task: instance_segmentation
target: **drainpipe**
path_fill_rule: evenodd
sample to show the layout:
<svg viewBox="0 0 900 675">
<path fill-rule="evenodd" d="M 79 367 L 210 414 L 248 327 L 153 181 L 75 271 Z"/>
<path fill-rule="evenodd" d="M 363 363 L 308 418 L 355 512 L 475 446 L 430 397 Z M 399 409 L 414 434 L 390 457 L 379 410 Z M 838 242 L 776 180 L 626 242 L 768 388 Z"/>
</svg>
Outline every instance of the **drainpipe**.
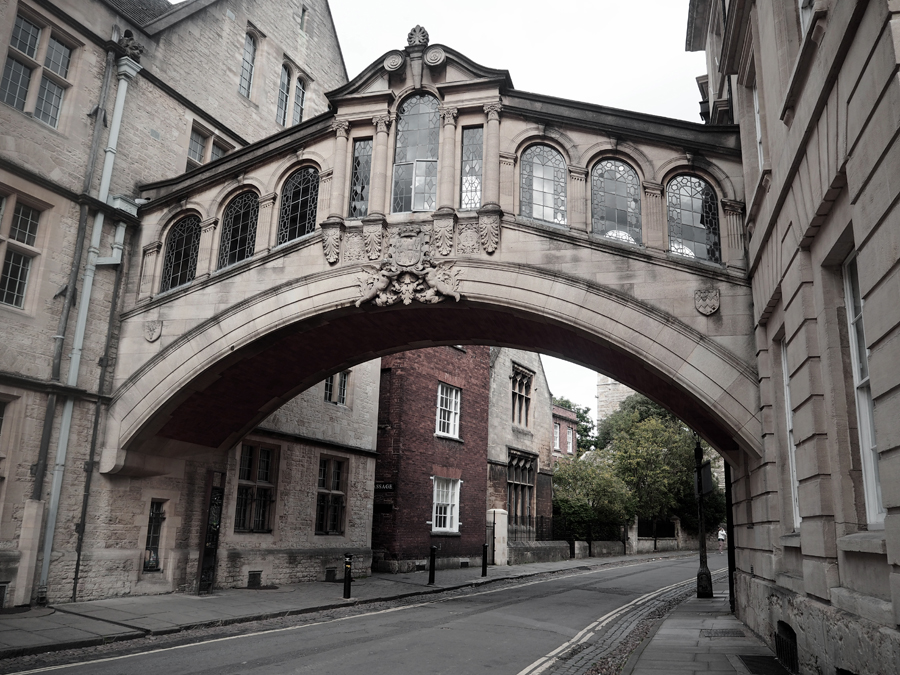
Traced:
<svg viewBox="0 0 900 675">
<path fill-rule="evenodd" d="M 68 281 L 65 288 L 63 305 L 56 334 L 51 374 L 51 382 L 59 382 L 65 335 L 70 311 L 76 300 L 76 289 L 87 226 L 88 206 L 83 203 L 80 207 L 79 221 L 72 265 Z M 98 103 L 90 114 L 94 119 L 91 145 L 82 187 L 82 194 L 89 194 L 100 145 L 102 127 L 106 127 L 106 118 L 105 101 L 107 100 L 115 58 L 115 51 L 111 50 L 107 52 L 105 69 Z M 51 393 L 48 398 L 38 456 L 34 471 L 34 480 L 31 500 L 41 501 L 54 417 L 57 405 L 57 394 Z M 119 27 L 114 25 L 111 34 L 111 40 L 116 43 L 119 38 Z"/>
<path fill-rule="evenodd" d="M 70 396 L 65 400 L 58 441 L 45 534 L 41 574 L 39 582 L 39 597 L 46 599 L 46 589 L 64 471 L 75 400 Z M 77 384 L 93 282 L 98 259 L 105 214 L 101 211 L 95 215 L 82 287 L 82 301 L 79 305 L 67 383 L 70 387 Z M 128 85 L 141 69 L 140 65 L 129 57 L 122 57 L 117 62 L 118 86 L 98 198 L 102 202 L 107 202 Z"/>
</svg>

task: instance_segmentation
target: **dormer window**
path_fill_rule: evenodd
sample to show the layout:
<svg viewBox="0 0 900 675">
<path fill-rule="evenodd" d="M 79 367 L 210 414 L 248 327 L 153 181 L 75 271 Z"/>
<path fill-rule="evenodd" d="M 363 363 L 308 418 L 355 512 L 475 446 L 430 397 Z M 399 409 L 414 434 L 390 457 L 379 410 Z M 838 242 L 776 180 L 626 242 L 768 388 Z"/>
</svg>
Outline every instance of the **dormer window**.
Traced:
<svg viewBox="0 0 900 675">
<path fill-rule="evenodd" d="M 439 103 L 432 95 L 424 94 L 411 97 L 400 106 L 396 127 L 396 141 L 393 180 L 392 213 L 416 211 L 433 211 L 436 207 L 438 152 L 440 127 Z"/>
</svg>

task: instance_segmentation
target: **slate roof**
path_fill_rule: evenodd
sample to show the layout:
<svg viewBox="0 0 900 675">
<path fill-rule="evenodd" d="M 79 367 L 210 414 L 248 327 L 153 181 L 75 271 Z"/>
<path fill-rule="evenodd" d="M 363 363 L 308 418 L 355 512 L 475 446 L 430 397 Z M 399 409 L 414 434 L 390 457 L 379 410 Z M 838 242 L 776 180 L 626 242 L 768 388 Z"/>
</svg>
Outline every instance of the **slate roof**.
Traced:
<svg viewBox="0 0 900 675">
<path fill-rule="evenodd" d="M 156 19 L 177 6 L 172 4 L 167 0 L 102 0 L 108 5 L 112 7 L 126 18 L 132 21 L 137 25 L 142 26 Z"/>
</svg>

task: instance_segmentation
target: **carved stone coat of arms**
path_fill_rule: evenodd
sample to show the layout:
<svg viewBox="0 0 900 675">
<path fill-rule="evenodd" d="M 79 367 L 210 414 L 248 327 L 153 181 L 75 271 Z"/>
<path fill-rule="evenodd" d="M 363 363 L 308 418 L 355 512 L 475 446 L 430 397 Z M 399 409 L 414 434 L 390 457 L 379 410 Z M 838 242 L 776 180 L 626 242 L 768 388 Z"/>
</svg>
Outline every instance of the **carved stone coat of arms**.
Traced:
<svg viewBox="0 0 900 675">
<path fill-rule="evenodd" d="M 695 306 L 698 311 L 705 316 L 709 316 L 716 312 L 719 308 L 720 302 L 720 293 L 718 289 L 708 289 L 706 290 L 696 290 L 694 294 L 695 302 Z"/>
</svg>

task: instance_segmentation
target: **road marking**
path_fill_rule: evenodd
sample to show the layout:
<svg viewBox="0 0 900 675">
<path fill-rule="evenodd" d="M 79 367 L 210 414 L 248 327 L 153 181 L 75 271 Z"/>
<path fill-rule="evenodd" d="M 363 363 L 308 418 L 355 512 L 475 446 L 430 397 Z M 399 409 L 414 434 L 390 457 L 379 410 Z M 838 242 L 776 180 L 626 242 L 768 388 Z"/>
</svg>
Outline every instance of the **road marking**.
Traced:
<svg viewBox="0 0 900 675">
<path fill-rule="evenodd" d="M 509 586 L 448 598 L 442 598 L 409 605 L 295 626 L 269 629 L 186 644 L 73 663 L 50 666 L 12 673 L 9 675 L 27 675 L 97 664 L 223 642 L 319 626 L 360 618 L 374 616 L 436 604 L 511 590 Z M 522 671 L 517 675 L 538 675 L 545 668 L 535 671 L 529 670 L 555 655 L 595 627 L 602 627 L 618 612 L 644 599 L 682 584 L 688 583 L 694 579 L 689 579 L 641 597 L 602 617 L 582 630 L 572 639 Z M 549 578 L 518 584 L 515 589 L 543 583 L 605 572 L 609 572 L 631 567 L 672 560 L 671 558 L 658 560 L 636 562 L 631 564 L 555 576 Z M 509 580 L 516 579 L 510 576 Z"/>
</svg>

